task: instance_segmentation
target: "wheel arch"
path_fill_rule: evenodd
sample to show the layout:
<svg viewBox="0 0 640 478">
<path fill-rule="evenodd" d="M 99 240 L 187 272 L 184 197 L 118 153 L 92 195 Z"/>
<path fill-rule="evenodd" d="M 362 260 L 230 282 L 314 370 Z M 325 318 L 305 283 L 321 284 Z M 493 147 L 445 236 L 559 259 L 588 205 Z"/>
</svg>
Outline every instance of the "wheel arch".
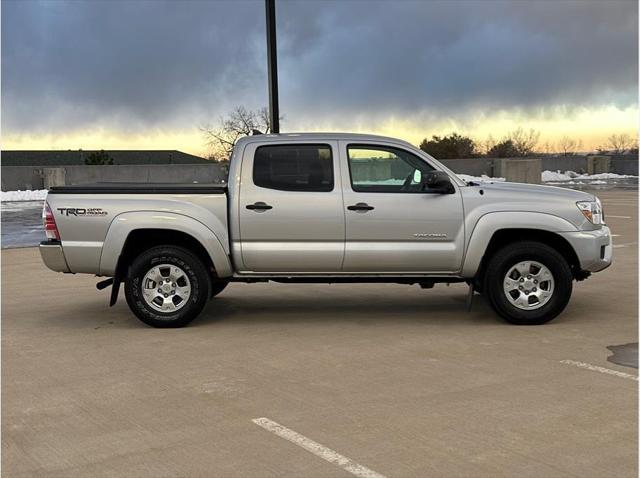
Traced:
<svg viewBox="0 0 640 478">
<path fill-rule="evenodd" d="M 522 212 L 488 214 L 480 218 L 470 237 L 462 268 L 462 277 L 481 279 L 487 259 L 501 247 L 507 244 L 524 240 L 531 240 L 545 244 L 559 252 L 568 262 L 575 277 L 580 278 L 580 263 L 576 252 L 567 240 L 559 232 L 576 231 L 575 227 L 567 221 L 559 217 L 544 213 Z"/>
<path fill-rule="evenodd" d="M 554 249 L 566 259 L 571 269 L 574 278 L 580 278 L 580 263 L 576 252 L 567 240 L 559 234 L 544 230 L 536 229 L 514 228 L 511 229 L 508 228 L 495 231 L 490 240 L 480 262 L 476 275 L 476 281 L 481 283 L 486 267 L 488 261 L 493 255 L 497 251 L 506 245 L 516 242 L 525 241 L 533 241 L 542 243 Z"/>
<path fill-rule="evenodd" d="M 215 233 L 197 220 L 183 216 L 163 214 L 160 221 L 154 220 L 159 218 L 150 218 L 148 214 L 134 213 L 128 213 L 116 217 L 109 228 L 105 239 L 100 261 L 100 274 L 108 276 L 121 275 L 125 272 L 124 268 L 141 252 L 155 246 L 164 244 L 184 247 L 196 255 L 203 261 L 214 278 L 228 277 L 233 273 L 229 257 Z"/>
</svg>

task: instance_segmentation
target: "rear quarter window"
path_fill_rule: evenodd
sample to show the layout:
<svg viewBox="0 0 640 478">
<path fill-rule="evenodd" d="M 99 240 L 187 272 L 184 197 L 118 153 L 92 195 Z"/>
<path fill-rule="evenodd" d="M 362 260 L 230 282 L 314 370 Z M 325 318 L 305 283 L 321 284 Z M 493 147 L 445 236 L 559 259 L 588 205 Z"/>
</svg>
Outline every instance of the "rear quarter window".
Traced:
<svg viewBox="0 0 640 478">
<path fill-rule="evenodd" d="M 261 146 L 256 149 L 253 166 L 253 180 L 255 185 L 264 188 L 287 191 L 328 192 L 334 189 L 334 177 L 332 151 L 329 145 L 315 144 L 305 144 L 303 145 L 277 145 Z"/>
</svg>

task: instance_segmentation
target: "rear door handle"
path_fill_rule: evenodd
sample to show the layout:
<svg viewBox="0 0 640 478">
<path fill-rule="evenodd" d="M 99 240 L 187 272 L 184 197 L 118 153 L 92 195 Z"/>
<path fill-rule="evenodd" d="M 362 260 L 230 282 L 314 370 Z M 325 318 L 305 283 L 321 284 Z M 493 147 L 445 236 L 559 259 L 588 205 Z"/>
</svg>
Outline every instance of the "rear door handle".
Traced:
<svg viewBox="0 0 640 478">
<path fill-rule="evenodd" d="M 347 209 L 353 211 L 369 211 L 374 209 L 374 207 L 369 205 L 361 202 L 354 205 L 347 206 Z"/>
<path fill-rule="evenodd" d="M 257 202 L 253 204 L 246 205 L 246 208 L 250 210 L 263 211 L 272 209 L 272 206 L 269 205 L 263 202 Z"/>
</svg>

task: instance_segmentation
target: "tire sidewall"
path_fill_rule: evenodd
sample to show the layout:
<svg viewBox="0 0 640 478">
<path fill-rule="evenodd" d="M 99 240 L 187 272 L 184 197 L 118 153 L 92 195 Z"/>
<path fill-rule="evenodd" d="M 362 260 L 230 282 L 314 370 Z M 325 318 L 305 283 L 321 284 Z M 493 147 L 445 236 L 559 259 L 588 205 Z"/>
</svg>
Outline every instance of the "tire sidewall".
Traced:
<svg viewBox="0 0 640 478">
<path fill-rule="evenodd" d="M 125 286 L 126 299 L 131 309 L 137 317 L 145 323 L 154 327 L 179 327 L 187 324 L 199 314 L 208 300 L 211 286 L 207 271 L 201 261 L 187 250 L 173 246 L 154 248 L 142 254 L 136 258 L 129 269 Z M 151 268 L 163 264 L 170 264 L 181 268 L 188 277 L 191 288 L 191 293 L 185 305 L 176 311 L 165 313 L 155 310 L 147 303 L 142 294 L 142 282 L 144 277 Z"/>
<path fill-rule="evenodd" d="M 563 257 L 553 249 L 543 244 L 535 243 L 520 243 L 506 248 L 494 257 L 489 266 L 485 282 L 485 289 L 489 294 L 489 298 L 494 308 L 502 317 L 515 324 L 522 325 L 535 325 L 544 323 L 551 320 L 564 310 L 571 296 L 573 279 L 569 265 Z M 521 310 L 509 302 L 504 291 L 503 282 L 507 273 L 513 266 L 522 261 L 533 261 L 541 263 L 549 269 L 554 279 L 554 291 L 549 301 L 541 307 L 531 310 Z"/>
</svg>

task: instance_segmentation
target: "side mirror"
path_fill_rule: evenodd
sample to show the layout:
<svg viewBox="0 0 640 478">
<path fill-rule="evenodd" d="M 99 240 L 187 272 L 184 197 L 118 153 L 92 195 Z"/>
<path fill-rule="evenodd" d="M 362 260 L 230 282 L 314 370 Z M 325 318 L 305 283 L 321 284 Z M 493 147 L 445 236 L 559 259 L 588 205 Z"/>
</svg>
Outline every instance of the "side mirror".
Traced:
<svg viewBox="0 0 640 478">
<path fill-rule="evenodd" d="M 424 182 L 423 183 L 426 188 L 424 192 L 439 194 L 451 194 L 455 192 L 455 188 L 451 182 L 449 177 L 444 171 L 429 171 L 423 175 Z"/>
</svg>

